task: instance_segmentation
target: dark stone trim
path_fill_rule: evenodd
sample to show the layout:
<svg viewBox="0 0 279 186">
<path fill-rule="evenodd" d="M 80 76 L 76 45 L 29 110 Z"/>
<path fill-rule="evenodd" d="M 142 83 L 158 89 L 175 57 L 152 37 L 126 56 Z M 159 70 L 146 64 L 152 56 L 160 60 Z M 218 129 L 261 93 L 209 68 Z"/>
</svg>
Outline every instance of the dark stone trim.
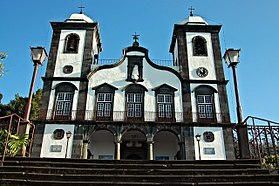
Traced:
<svg viewBox="0 0 279 186">
<path fill-rule="evenodd" d="M 163 84 L 161 85 L 156 87 L 151 90 L 156 91 L 162 88 L 165 88 L 171 90 L 173 92 L 177 91 L 177 89 L 167 84 Z"/>
<path fill-rule="evenodd" d="M 185 157 L 186 155 L 185 159 L 188 160 L 195 160 L 195 153 L 194 138 L 195 140 L 194 136 L 193 127 L 191 126 L 189 127 L 182 127 L 183 129 L 183 133 L 185 144 Z"/>
<path fill-rule="evenodd" d="M 225 85 L 230 81 L 226 80 L 222 81 L 218 80 L 184 80 L 185 83 L 197 83 L 201 84 L 199 83 L 210 84 Z"/>
<path fill-rule="evenodd" d="M 53 30 L 71 30 L 69 29 L 74 30 L 94 30 L 95 28 L 98 24 L 97 22 L 91 23 L 72 22 L 50 22 L 51 26 L 52 26 Z"/>
<path fill-rule="evenodd" d="M 125 91 L 131 93 L 136 93 L 141 92 L 141 93 L 145 91 L 148 92 L 148 89 L 142 85 L 140 84 L 133 83 L 126 85 L 123 89 L 122 87 L 122 91 Z"/>
<path fill-rule="evenodd" d="M 77 81 L 84 82 L 88 82 L 88 79 L 85 77 L 42 77 L 42 79 L 44 82 L 49 81 Z"/>
<path fill-rule="evenodd" d="M 229 123 L 230 121 L 229 107 L 228 102 L 227 94 L 226 90 L 226 86 L 224 85 L 217 85 L 218 92 L 219 98 L 220 107 L 222 119 L 222 122 Z"/>
<path fill-rule="evenodd" d="M 225 150 L 226 156 L 226 160 L 234 160 L 235 158 L 235 152 L 233 138 L 233 133 L 232 128 L 226 127 L 227 128 L 223 128 L 223 135 Z"/>
<path fill-rule="evenodd" d="M 46 73 L 45 76 L 48 77 L 53 77 L 56 63 L 58 50 L 59 43 L 61 32 L 61 30 L 54 30 L 53 32 L 51 44 L 48 60 Z"/>
<path fill-rule="evenodd" d="M 78 116 L 76 116 L 78 120 L 83 120 L 85 116 L 86 104 L 87 100 L 88 86 L 88 82 L 80 82 L 79 89 L 78 99 L 77 108 L 79 114 L 76 115 Z"/>
<path fill-rule="evenodd" d="M 106 125 L 110 124 L 115 125 L 132 125 L 136 122 L 120 121 L 103 121 L 85 120 L 84 119 L 80 121 L 78 120 L 36 120 L 32 122 L 35 124 L 45 124 L 43 123 L 52 124 L 65 124 L 92 125 Z M 152 126 L 161 125 L 172 126 L 172 125 L 188 127 L 220 127 L 231 128 L 236 126 L 236 123 L 224 123 L 226 122 L 218 123 L 214 123 L 188 122 L 176 122 L 160 123 L 153 121 L 148 121 L 144 122 L 139 122 L 135 124 L 139 126 L 144 125 L 154 125 Z"/>
<path fill-rule="evenodd" d="M 207 88 L 208 92 L 208 94 L 218 93 L 218 91 L 213 87 L 206 85 L 200 85 L 196 87 L 191 91 L 194 92 L 198 92 L 198 89 L 203 88 L 201 87 Z"/>
<path fill-rule="evenodd" d="M 191 95 L 190 84 L 188 83 L 182 83 L 182 100 L 183 112 L 184 122 L 185 122 L 189 123 L 193 121 L 192 114 L 192 108 Z"/>
<path fill-rule="evenodd" d="M 72 90 L 70 90 L 71 92 L 79 89 L 73 84 L 68 82 L 62 82 L 58 84 L 53 87 L 52 89 L 56 89 L 56 91 L 60 91 L 60 92 L 64 91 L 68 91 L 67 88 L 68 87 Z"/>
<path fill-rule="evenodd" d="M 93 41 L 94 31 L 92 30 L 87 30 L 85 36 L 84 50 L 83 54 L 83 58 L 81 72 L 81 78 L 86 78 L 86 76 L 90 73 L 91 67 L 93 60 L 92 56 L 93 57 L 91 53 L 93 49 Z"/>
<path fill-rule="evenodd" d="M 204 32 L 215 33 L 219 33 L 219 30 L 220 32 L 222 26 L 220 25 L 183 25 L 175 24 L 174 26 L 172 39 L 171 42 L 169 50 L 169 52 L 173 53 L 174 49 L 175 43 L 176 40 L 178 35 L 177 34 L 179 30 L 182 30 L 182 32 Z"/>
<path fill-rule="evenodd" d="M 217 83 L 217 87 L 219 94 L 220 110 L 221 108 L 222 121 L 225 122 L 230 122 L 230 118 L 229 111 L 228 101 L 226 89 L 226 85 L 228 81 L 225 80 L 225 77 L 223 67 L 221 51 L 220 43 L 219 38 L 219 34 L 217 33 L 211 33 L 213 52 L 215 65 L 215 69 L 217 81 L 222 82 L 222 81 L 226 81 L 226 84 L 221 83 Z"/>
<path fill-rule="evenodd" d="M 40 103 L 39 119 L 41 120 L 45 120 L 47 115 L 49 103 L 50 101 L 50 96 L 52 85 L 52 81 L 45 81 L 43 85 L 42 97 Z"/>
<path fill-rule="evenodd" d="M 216 77 L 218 81 L 225 81 L 225 78 L 224 73 L 222 60 L 221 49 L 220 44 L 219 37 L 218 33 L 213 33 L 211 34 L 212 42 L 213 54 L 214 58 L 215 66 Z"/>
<path fill-rule="evenodd" d="M 107 83 L 104 83 L 99 85 L 91 88 L 93 89 L 91 90 L 97 90 L 102 87 L 105 87 L 106 86 L 115 91 L 116 90 L 117 90 L 119 89 Z"/>
<path fill-rule="evenodd" d="M 187 46 L 186 33 L 182 29 L 178 29 L 176 32 L 176 34 L 177 38 L 176 38 L 178 49 L 178 64 L 180 68 L 180 75 L 181 75 L 183 79 L 189 79 L 189 73 L 188 56 Z"/>
</svg>

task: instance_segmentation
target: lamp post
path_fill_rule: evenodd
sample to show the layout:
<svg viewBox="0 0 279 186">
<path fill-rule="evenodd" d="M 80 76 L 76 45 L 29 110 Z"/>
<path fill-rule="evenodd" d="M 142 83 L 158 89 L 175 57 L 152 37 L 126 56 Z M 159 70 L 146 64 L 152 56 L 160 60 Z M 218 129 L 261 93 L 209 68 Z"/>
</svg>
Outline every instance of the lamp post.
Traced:
<svg viewBox="0 0 279 186">
<path fill-rule="evenodd" d="M 242 123 L 243 121 L 242 109 L 240 99 L 238 85 L 237 77 L 236 68 L 239 62 L 240 50 L 241 49 L 235 49 L 229 48 L 231 49 L 227 49 L 223 57 L 228 65 L 229 69 L 230 67 L 232 68 L 233 76 L 234 87 L 236 103 L 237 119 L 237 131 L 239 147 L 240 157 L 243 159 L 249 159 L 250 157 L 249 144 L 248 139 L 247 126 Z"/>
<path fill-rule="evenodd" d="M 201 135 L 199 134 L 198 133 L 195 137 L 197 141 L 198 145 L 199 161 L 200 159 L 201 161 L 201 156 L 200 145 Z"/>
<path fill-rule="evenodd" d="M 39 65 L 42 65 L 44 61 L 47 57 L 47 54 L 45 48 L 39 46 L 37 47 L 30 47 L 31 51 L 31 54 L 32 60 L 34 64 L 34 68 L 31 82 L 29 90 L 29 94 L 27 103 L 25 108 L 24 119 L 27 121 L 29 121 L 30 114 L 31 108 L 32 99 L 34 88 L 36 78 L 38 70 Z"/>
<path fill-rule="evenodd" d="M 41 47 L 37 46 L 39 47 L 30 47 L 31 51 L 31 55 L 34 66 L 34 68 L 31 82 L 29 90 L 28 100 L 25 107 L 24 118 L 24 119 L 27 123 L 27 124 L 24 130 L 25 134 L 25 135 L 29 135 L 30 127 L 29 121 L 31 108 L 33 92 L 34 91 L 34 87 L 37 74 L 39 65 L 42 65 L 44 61 L 47 57 L 47 54 L 45 48 Z M 26 153 L 26 146 L 23 146 L 22 149 L 22 156 L 25 157 Z"/>
<path fill-rule="evenodd" d="M 67 131 L 66 134 L 67 141 L 66 146 L 65 158 L 67 158 L 67 154 L 68 148 L 69 139 L 70 139 L 72 134 L 71 131 Z"/>
</svg>

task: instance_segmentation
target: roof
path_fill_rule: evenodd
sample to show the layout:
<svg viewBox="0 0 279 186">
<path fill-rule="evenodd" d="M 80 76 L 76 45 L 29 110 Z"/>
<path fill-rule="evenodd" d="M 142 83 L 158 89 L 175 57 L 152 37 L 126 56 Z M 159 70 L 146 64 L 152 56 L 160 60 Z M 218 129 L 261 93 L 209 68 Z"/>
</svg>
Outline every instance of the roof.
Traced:
<svg viewBox="0 0 279 186">
<path fill-rule="evenodd" d="M 64 21 L 67 22 L 75 22 L 88 23 L 92 23 L 94 22 L 91 18 L 86 15 L 82 13 L 73 13 L 69 18 Z"/>
<path fill-rule="evenodd" d="M 183 22 L 177 23 L 180 25 L 186 25 L 184 24 L 189 25 L 208 25 L 208 24 L 205 20 L 205 19 L 200 16 L 189 16 L 189 17 L 182 21 Z"/>
</svg>

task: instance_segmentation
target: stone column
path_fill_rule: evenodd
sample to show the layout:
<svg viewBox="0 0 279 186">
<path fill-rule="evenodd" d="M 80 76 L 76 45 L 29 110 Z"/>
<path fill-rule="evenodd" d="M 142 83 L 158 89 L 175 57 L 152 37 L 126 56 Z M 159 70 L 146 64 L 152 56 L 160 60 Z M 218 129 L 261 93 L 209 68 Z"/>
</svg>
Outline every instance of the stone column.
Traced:
<svg viewBox="0 0 279 186">
<path fill-rule="evenodd" d="M 88 155 L 88 144 L 89 144 L 88 140 L 83 140 L 82 155 L 82 159 L 87 159 Z"/>
<path fill-rule="evenodd" d="M 186 156 L 185 143 L 186 142 L 182 141 L 180 143 L 179 141 L 180 153 L 180 159 L 182 160 L 186 160 Z"/>
<path fill-rule="evenodd" d="M 116 151 L 115 155 L 116 153 L 116 158 L 114 159 L 119 160 L 121 159 L 120 154 L 120 146 L 122 144 L 118 141 L 114 144 L 116 144 Z"/>
<path fill-rule="evenodd" d="M 149 141 L 147 142 L 148 146 L 148 159 L 150 160 L 154 160 L 154 155 L 153 146 L 154 142 L 153 141 Z"/>
</svg>

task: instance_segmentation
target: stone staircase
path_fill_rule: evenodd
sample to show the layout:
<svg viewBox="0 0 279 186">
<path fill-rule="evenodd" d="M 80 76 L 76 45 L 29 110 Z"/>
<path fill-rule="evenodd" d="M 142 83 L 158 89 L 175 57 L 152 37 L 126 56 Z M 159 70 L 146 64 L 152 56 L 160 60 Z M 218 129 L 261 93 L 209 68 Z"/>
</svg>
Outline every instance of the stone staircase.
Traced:
<svg viewBox="0 0 279 186">
<path fill-rule="evenodd" d="M 204 185 L 279 185 L 279 174 L 272 174 L 267 170 L 261 168 L 258 160 L 228 160 L 224 161 L 220 160 L 206 161 L 207 160 L 197 161 L 145 161 L 123 160 L 119 161 L 115 160 L 92 160 L 70 159 L 33 158 L 32 158 L 7 158 L 0 170 L 0 186 L 13 186 L 22 185 L 26 186 L 41 185 L 49 185 L 47 186 L 60 185 L 74 186 L 83 185 L 95 185 L 99 186 L 114 185 Z"/>
</svg>

